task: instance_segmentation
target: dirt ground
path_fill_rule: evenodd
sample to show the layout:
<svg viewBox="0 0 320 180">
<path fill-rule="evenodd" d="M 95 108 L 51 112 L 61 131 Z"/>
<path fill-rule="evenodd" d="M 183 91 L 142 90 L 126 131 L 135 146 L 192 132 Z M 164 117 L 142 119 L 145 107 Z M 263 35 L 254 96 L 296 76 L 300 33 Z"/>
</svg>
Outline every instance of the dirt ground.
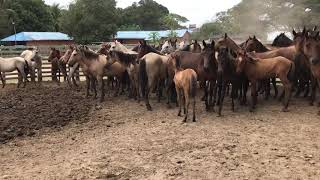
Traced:
<svg viewBox="0 0 320 180">
<path fill-rule="evenodd" d="M 248 112 L 248 108 L 236 106 L 236 112 L 230 112 L 230 101 L 226 102 L 223 118 L 217 118 L 216 113 L 208 113 L 204 111 L 203 103 L 197 100 L 197 108 L 198 122 L 182 124 L 182 118 L 177 117 L 177 109 L 167 109 L 164 101 L 159 105 L 153 97 L 151 101 L 154 111 L 148 113 L 142 102 L 138 103 L 123 96 L 115 98 L 109 92 L 104 103 L 99 106 L 94 99 L 84 99 L 84 89 L 72 90 L 65 85 L 59 87 L 55 84 L 45 83 L 41 87 L 30 85 L 24 89 L 17 89 L 12 85 L 0 90 L 0 179 L 320 179 L 320 118 L 317 114 L 318 108 L 308 106 L 308 101 L 301 98 L 292 100 L 289 113 L 280 112 L 281 104 L 275 100 L 259 102 L 257 112 L 253 113 Z"/>
</svg>

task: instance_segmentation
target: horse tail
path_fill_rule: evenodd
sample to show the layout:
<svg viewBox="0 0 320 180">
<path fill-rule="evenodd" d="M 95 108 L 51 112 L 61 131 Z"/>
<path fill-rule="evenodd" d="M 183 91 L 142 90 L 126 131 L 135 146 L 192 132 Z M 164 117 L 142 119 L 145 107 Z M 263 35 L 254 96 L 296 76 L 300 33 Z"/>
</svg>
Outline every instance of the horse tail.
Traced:
<svg viewBox="0 0 320 180">
<path fill-rule="evenodd" d="M 288 80 L 292 82 L 294 82 L 296 78 L 296 74 L 295 65 L 292 61 L 288 74 L 287 75 Z"/>
<path fill-rule="evenodd" d="M 145 86 L 148 86 L 148 78 L 146 68 L 146 61 L 145 59 L 141 59 L 139 65 L 139 73 L 140 87 L 142 92 L 142 96 L 145 97 L 145 92 L 147 87 Z"/>
<path fill-rule="evenodd" d="M 190 86 L 191 84 L 190 89 L 190 93 L 191 97 L 195 97 L 196 95 L 197 84 L 197 80 L 196 76 L 192 75 L 191 79 L 190 80 Z"/>
<path fill-rule="evenodd" d="M 24 70 L 25 73 L 27 77 L 30 72 L 30 68 L 27 60 L 23 60 L 25 61 Z"/>
</svg>

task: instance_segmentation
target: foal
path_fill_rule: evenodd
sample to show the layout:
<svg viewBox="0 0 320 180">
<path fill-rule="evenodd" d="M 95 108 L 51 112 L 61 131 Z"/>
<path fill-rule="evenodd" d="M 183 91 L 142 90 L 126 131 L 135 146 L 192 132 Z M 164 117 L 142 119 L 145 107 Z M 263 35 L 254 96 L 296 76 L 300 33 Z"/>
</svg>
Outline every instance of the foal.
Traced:
<svg viewBox="0 0 320 180">
<path fill-rule="evenodd" d="M 294 80 L 295 72 L 295 66 L 293 62 L 281 56 L 273 58 L 265 59 L 254 58 L 253 56 L 248 54 L 245 52 L 238 52 L 237 61 L 238 61 L 237 68 L 238 73 L 244 72 L 248 78 L 251 83 L 251 93 L 252 99 L 250 111 L 252 112 L 255 108 L 257 101 L 256 89 L 256 85 L 257 81 L 268 78 L 278 77 L 281 81 L 284 87 L 285 99 L 284 103 L 283 112 L 287 112 L 288 110 L 289 101 L 291 96 L 292 81 Z"/>
<path fill-rule="evenodd" d="M 190 98 L 194 99 L 193 100 L 193 122 L 196 122 L 195 109 L 196 99 L 195 101 L 196 96 L 197 80 L 197 76 L 196 72 L 192 69 L 188 69 L 184 70 L 180 67 L 180 61 L 178 57 L 172 54 L 169 60 L 173 65 L 175 74 L 174 79 L 175 86 L 179 105 L 179 111 L 178 116 L 181 116 L 181 109 L 183 102 L 184 104 L 184 109 L 185 117 L 183 122 L 186 122 L 188 117 L 188 111 L 190 103 Z"/>
</svg>

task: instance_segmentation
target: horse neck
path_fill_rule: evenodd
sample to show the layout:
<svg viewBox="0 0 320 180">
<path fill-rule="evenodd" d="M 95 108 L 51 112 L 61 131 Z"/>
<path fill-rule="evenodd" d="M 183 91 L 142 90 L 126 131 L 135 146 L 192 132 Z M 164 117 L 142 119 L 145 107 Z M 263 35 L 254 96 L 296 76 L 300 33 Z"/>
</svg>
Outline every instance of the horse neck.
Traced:
<svg viewBox="0 0 320 180">
<path fill-rule="evenodd" d="M 233 51 L 238 52 L 242 50 L 233 40 L 228 37 L 226 40 L 227 44 Z"/>
</svg>

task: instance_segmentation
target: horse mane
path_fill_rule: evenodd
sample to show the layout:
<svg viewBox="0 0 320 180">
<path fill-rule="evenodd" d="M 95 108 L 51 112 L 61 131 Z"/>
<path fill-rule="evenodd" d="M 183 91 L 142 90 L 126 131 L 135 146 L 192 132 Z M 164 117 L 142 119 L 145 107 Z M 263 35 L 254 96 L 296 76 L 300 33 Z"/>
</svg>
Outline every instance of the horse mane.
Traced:
<svg viewBox="0 0 320 180">
<path fill-rule="evenodd" d="M 82 53 L 83 52 L 85 57 L 89 59 L 97 59 L 99 56 L 99 54 L 94 52 L 90 50 L 84 49 L 82 49 Z"/>
<path fill-rule="evenodd" d="M 293 43 L 293 41 L 283 33 L 282 33 L 278 35 L 274 40 L 272 44 L 272 46 L 278 46 L 282 47 L 289 46 Z"/>
<path fill-rule="evenodd" d="M 137 58 L 137 55 L 133 54 L 129 54 L 119 51 L 113 51 L 110 53 L 116 53 L 116 55 L 117 55 L 120 62 L 125 64 L 128 65 L 134 63 L 134 62 Z"/>
<path fill-rule="evenodd" d="M 133 49 L 132 47 L 132 51 L 138 52 L 140 45 L 136 45 Z"/>
<path fill-rule="evenodd" d="M 164 55 L 162 53 L 157 50 L 153 47 L 149 45 L 146 45 L 149 51 L 153 53 L 155 53 L 159 55 Z"/>
</svg>

